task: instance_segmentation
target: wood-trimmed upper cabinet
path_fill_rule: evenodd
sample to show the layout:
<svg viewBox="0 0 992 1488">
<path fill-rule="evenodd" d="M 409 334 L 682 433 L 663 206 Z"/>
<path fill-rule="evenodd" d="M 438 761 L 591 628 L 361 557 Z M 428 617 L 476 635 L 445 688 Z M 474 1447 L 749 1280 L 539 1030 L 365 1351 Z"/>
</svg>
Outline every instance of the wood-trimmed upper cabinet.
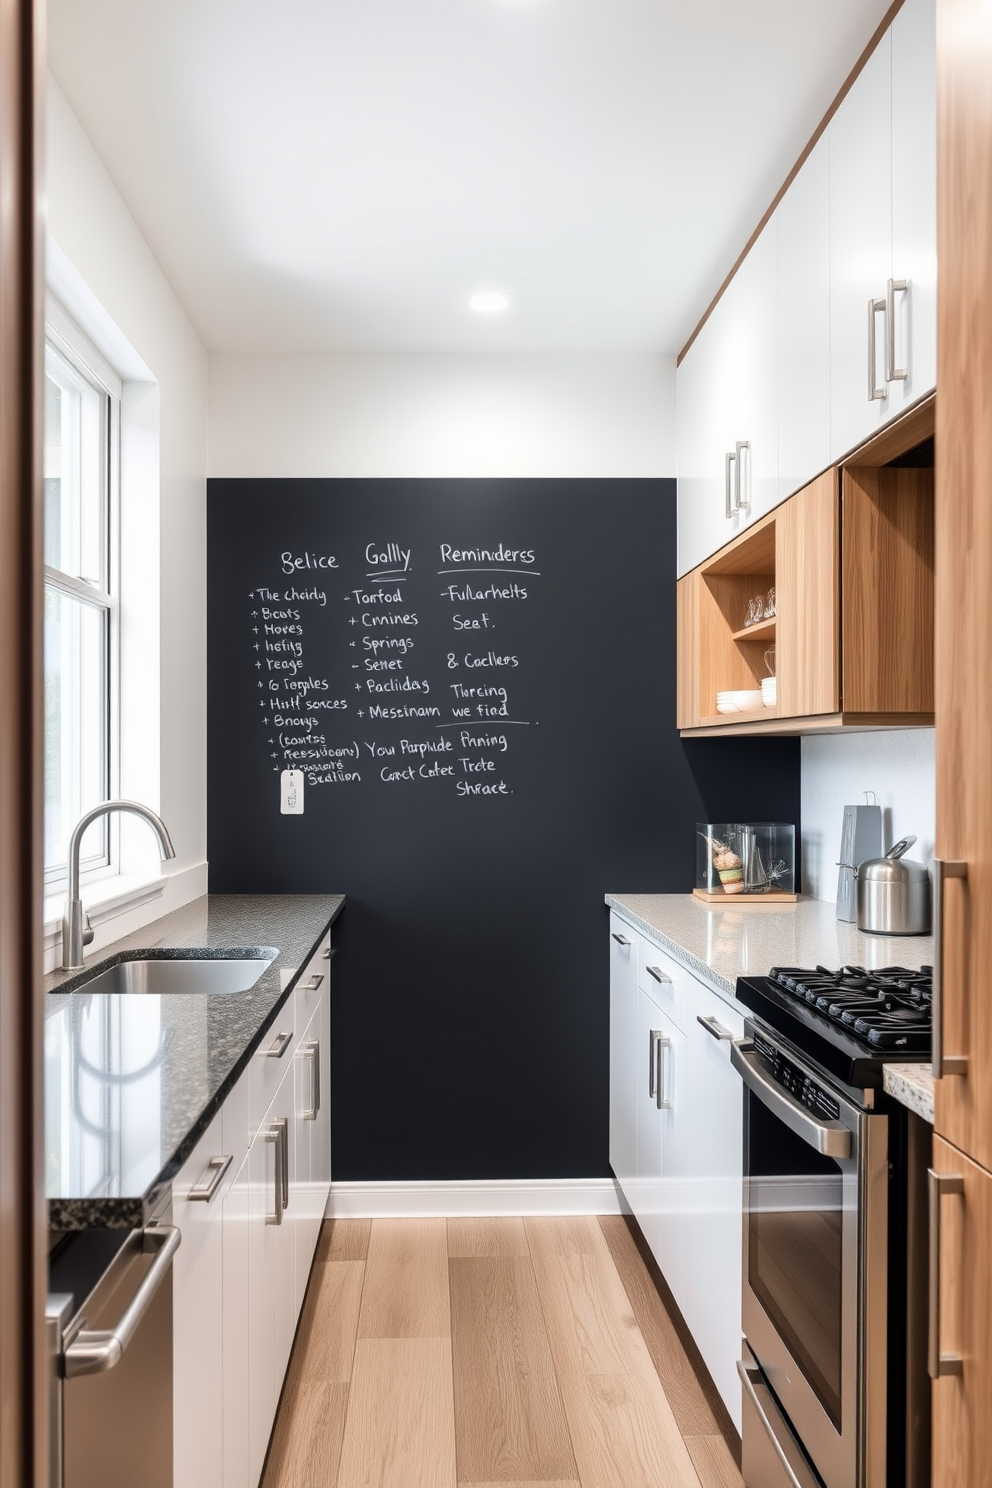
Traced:
<svg viewBox="0 0 992 1488">
<path fill-rule="evenodd" d="M 683 732 L 810 732 L 846 727 L 907 726 L 933 722 L 934 514 L 932 469 L 859 467 L 828 471 L 678 582 L 678 725 Z M 772 667 L 777 678 L 777 702 L 749 713 L 717 714 L 717 692 L 758 689 Z M 776 616 L 756 625 L 746 626 L 748 600 L 775 589 Z"/>
</svg>

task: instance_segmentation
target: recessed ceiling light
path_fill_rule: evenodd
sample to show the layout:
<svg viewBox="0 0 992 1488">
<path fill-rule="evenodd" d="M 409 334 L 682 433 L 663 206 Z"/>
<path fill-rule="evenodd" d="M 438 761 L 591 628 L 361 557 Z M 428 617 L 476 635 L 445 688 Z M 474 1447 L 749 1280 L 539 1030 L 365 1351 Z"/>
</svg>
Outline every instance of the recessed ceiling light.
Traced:
<svg viewBox="0 0 992 1488">
<path fill-rule="evenodd" d="M 509 300 L 507 296 L 497 291 L 482 291 L 473 295 L 469 301 L 470 308 L 477 313 L 485 315 L 493 315 L 500 314 L 508 308 Z"/>
</svg>

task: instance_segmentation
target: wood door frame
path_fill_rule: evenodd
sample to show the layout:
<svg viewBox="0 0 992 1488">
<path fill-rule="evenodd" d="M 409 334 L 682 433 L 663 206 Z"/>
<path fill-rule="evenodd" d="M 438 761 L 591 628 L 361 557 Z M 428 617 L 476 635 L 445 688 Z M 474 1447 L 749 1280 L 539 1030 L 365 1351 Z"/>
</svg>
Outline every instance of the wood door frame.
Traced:
<svg viewBox="0 0 992 1488">
<path fill-rule="evenodd" d="M 43 242 L 40 170 L 43 94 L 43 0 L 0 0 L 0 696 L 4 703 L 0 729 L 0 1423 L 0 1488 L 43 1488 L 47 1481 L 47 1389 L 43 1323 L 46 1277 L 42 1099 L 43 1004 L 41 955 L 43 722 L 42 717 L 42 490 Z"/>
</svg>

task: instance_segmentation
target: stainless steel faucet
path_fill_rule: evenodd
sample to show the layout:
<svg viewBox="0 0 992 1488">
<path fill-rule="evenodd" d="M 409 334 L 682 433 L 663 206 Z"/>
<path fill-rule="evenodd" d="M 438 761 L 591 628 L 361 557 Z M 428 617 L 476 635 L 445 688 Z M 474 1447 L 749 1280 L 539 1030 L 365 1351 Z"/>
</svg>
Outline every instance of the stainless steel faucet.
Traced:
<svg viewBox="0 0 992 1488">
<path fill-rule="evenodd" d="M 81 969 L 84 964 L 83 949 L 92 942 L 94 933 L 79 897 L 79 865 L 81 841 L 86 829 L 99 817 L 115 811 L 132 813 L 144 819 L 157 834 L 162 860 L 175 858 L 175 852 L 168 830 L 158 815 L 150 809 L 139 803 L 126 800 L 113 800 L 97 805 L 82 816 L 71 834 L 68 853 L 68 885 L 62 932 L 62 968 L 68 970 Z"/>
</svg>

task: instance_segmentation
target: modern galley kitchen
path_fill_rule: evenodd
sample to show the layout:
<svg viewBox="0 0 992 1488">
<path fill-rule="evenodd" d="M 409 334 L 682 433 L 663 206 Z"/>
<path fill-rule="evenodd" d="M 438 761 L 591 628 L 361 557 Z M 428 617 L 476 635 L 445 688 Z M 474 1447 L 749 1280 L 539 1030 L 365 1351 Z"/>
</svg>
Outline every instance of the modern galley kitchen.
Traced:
<svg viewBox="0 0 992 1488">
<path fill-rule="evenodd" d="M 47 0 L 3 9 L 0 255 L 2 626 L 7 715 L 0 737 L 0 1488 L 729 1488 L 916 1488 L 990 1484 L 992 1073 L 988 1002 L 990 529 L 982 487 L 992 440 L 992 14 L 985 0 L 681 0 L 290 0 Z"/>
</svg>

